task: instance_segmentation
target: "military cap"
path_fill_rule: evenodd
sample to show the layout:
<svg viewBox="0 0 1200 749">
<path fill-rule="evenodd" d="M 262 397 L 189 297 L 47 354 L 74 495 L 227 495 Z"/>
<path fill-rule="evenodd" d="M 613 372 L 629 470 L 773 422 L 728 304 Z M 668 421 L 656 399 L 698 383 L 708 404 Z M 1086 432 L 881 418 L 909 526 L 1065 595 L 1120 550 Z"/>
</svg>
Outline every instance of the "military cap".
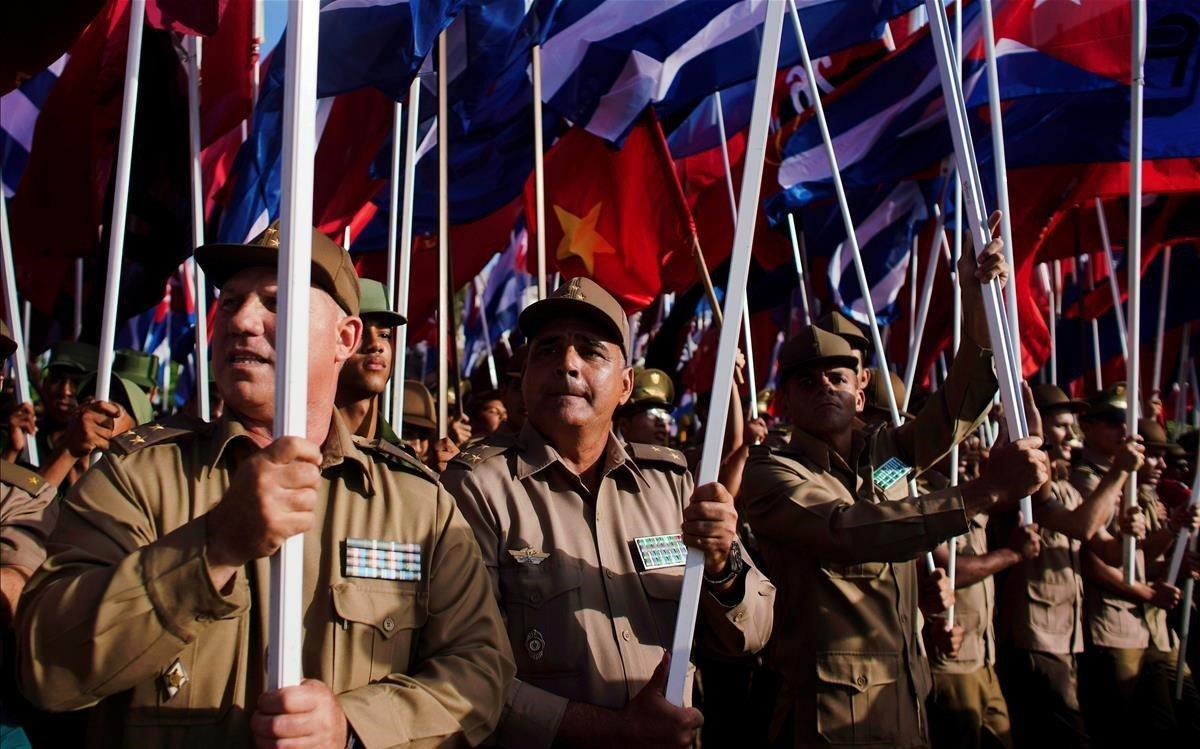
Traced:
<svg viewBox="0 0 1200 749">
<path fill-rule="evenodd" d="M 872 347 L 870 341 L 864 334 L 860 326 L 837 310 L 832 310 L 817 321 L 816 326 L 824 330 L 835 334 L 847 340 L 852 348 L 867 352 L 871 351 Z"/>
<path fill-rule="evenodd" d="M 15 353 L 17 346 L 10 329 L 5 321 L 0 320 L 0 358 L 6 358 Z"/>
<path fill-rule="evenodd" d="M 1063 411 L 1074 413 L 1081 413 L 1087 411 L 1089 406 L 1086 401 L 1079 399 L 1072 399 L 1060 388 L 1052 384 L 1044 383 L 1035 385 L 1032 390 L 1036 407 L 1040 413 L 1045 414 Z"/>
<path fill-rule="evenodd" d="M 95 371 L 98 366 L 99 351 L 97 347 L 91 344 L 75 341 L 58 341 L 51 348 L 47 365 L 47 369 L 61 368 L 73 370 L 81 374 Z"/>
<path fill-rule="evenodd" d="M 129 349 L 122 349 L 115 352 L 112 368 L 113 373 L 132 382 L 147 391 L 156 386 L 159 367 L 158 356 Z"/>
<path fill-rule="evenodd" d="M 674 407 L 674 385 L 669 375 L 658 369 L 648 368 L 639 370 L 635 373 L 633 389 L 630 398 L 620 409 L 622 414 L 630 414 L 652 408 L 663 408 L 670 409 Z"/>
<path fill-rule="evenodd" d="M 569 316 L 584 317 L 595 321 L 608 331 L 628 358 L 630 350 L 630 334 L 627 316 L 617 300 L 591 279 L 586 277 L 576 277 L 551 292 L 547 298 L 537 301 L 525 308 L 519 316 L 519 326 L 526 338 L 531 339 L 551 320 Z"/>
<path fill-rule="evenodd" d="M 434 400 L 429 390 L 421 382 L 414 380 L 405 380 L 404 385 L 402 409 L 404 424 L 427 429 L 436 429 L 436 410 Z"/>
<path fill-rule="evenodd" d="M 814 325 L 808 325 L 782 346 L 779 357 L 781 370 L 785 375 L 798 368 L 816 366 L 832 366 L 856 369 L 858 365 L 858 359 L 854 354 L 850 344 L 844 337 Z"/>
<path fill-rule="evenodd" d="M 380 282 L 370 279 L 365 279 L 359 278 L 360 304 L 359 316 L 366 320 L 370 319 L 386 327 L 397 327 L 406 323 L 405 317 L 391 309 L 385 288 Z"/>
<path fill-rule="evenodd" d="M 1126 386 L 1124 382 L 1118 382 L 1095 394 L 1087 400 L 1088 408 L 1083 414 L 1083 418 L 1092 419 L 1112 419 L 1116 417 L 1125 418 L 1127 405 L 1126 394 Z"/>
<path fill-rule="evenodd" d="M 886 413 L 890 419 L 891 411 L 886 390 L 879 368 L 870 367 L 871 375 L 865 392 L 866 398 L 865 408 Z M 894 372 L 889 371 L 889 375 L 898 408 L 902 408 L 905 400 L 906 389 L 902 378 Z M 900 411 L 900 417 L 908 419 L 914 418 L 913 415 L 904 411 Z"/>
<path fill-rule="evenodd" d="M 1138 420 L 1138 434 L 1143 437 L 1143 442 L 1146 447 L 1160 448 L 1165 450 L 1169 450 L 1172 444 L 1168 437 L 1165 429 L 1156 420 L 1149 418 L 1142 418 Z"/>
<path fill-rule="evenodd" d="M 110 381 L 109 400 L 122 405 L 139 426 L 152 420 L 154 415 L 152 405 L 147 394 L 139 385 L 128 379 L 119 375 L 114 372 Z M 95 395 L 97 374 L 93 371 L 81 385 L 79 393 L 80 399 Z"/>
<path fill-rule="evenodd" d="M 254 267 L 277 268 L 280 245 L 280 230 L 278 221 L 247 244 L 207 244 L 196 249 L 195 257 L 211 281 L 219 287 L 243 269 Z M 327 292 L 349 314 L 358 315 L 360 307 L 358 278 L 348 253 L 320 231 L 312 229 L 312 244 L 311 283 Z"/>
<path fill-rule="evenodd" d="M 760 414 L 766 413 L 769 409 L 771 401 L 774 396 L 774 390 L 770 388 L 764 388 L 757 393 L 757 407 Z"/>
</svg>

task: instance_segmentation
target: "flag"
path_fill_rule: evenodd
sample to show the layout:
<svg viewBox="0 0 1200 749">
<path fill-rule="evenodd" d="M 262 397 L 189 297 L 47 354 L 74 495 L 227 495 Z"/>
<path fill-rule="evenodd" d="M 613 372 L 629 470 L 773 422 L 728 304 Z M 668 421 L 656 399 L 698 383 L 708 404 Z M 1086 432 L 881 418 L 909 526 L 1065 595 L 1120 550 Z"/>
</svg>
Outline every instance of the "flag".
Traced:
<svg viewBox="0 0 1200 749">
<path fill-rule="evenodd" d="M 233 128 L 240 129 L 242 122 L 249 117 L 252 107 L 252 71 L 257 55 L 254 37 L 254 3 L 239 0 L 228 5 L 221 14 L 216 33 L 203 41 L 201 59 L 200 104 L 202 148 L 207 148 Z"/>
<path fill-rule="evenodd" d="M 150 27 L 192 35 L 211 36 L 217 34 L 221 19 L 229 0 L 147 0 L 145 8 L 146 22 Z M 240 0 L 240 4 L 252 8 L 253 4 Z"/>
<path fill-rule="evenodd" d="M 536 285 L 536 281 L 525 269 L 528 236 L 522 223 L 513 230 L 511 243 L 503 252 L 493 257 L 468 288 L 463 316 L 463 325 L 465 340 L 463 374 L 468 377 L 484 359 L 489 349 L 494 350 L 506 333 L 515 329 L 527 290 Z M 486 316 L 486 339 L 485 334 L 484 316 Z"/>
<path fill-rule="evenodd" d="M 55 2 L 7 2 L 4 9 L 4 22 L 0 26 L 0 94 L 6 94 L 56 61 L 75 44 L 93 20 L 111 10 L 105 7 L 107 0 L 55 0 Z"/>
<path fill-rule="evenodd" d="M 564 5 L 555 16 L 543 49 L 545 59 L 556 62 L 543 70 L 543 99 L 547 104 L 592 133 L 614 142 L 623 138 L 649 104 L 663 116 L 687 108 L 710 93 L 754 78 L 759 56 L 760 27 L 765 18 L 766 0 L 647 0 L 639 3 L 616 0 L 578 0 Z M 798 0 L 799 11 L 812 57 L 818 57 L 880 36 L 888 19 L 917 5 L 920 0 Z M 794 34 L 783 34 L 780 64 L 797 63 L 799 56 Z"/>
<path fill-rule="evenodd" d="M 15 193 L 32 148 L 35 127 L 38 117 L 51 91 L 65 68 L 69 55 L 65 54 L 47 68 L 27 80 L 14 90 L 0 96 L 0 172 L 4 197 L 10 197 Z"/>
<path fill-rule="evenodd" d="M 673 254 L 691 254 L 694 244 L 692 223 L 680 189 L 663 135 L 652 113 L 648 113 L 630 132 L 623 147 L 618 151 L 602 139 L 579 127 L 570 129 L 545 157 L 545 199 L 547 263 L 566 277 L 588 276 L 605 288 L 630 312 L 645 308 L 662 291 L 661 268 L 664 259 Z M 535 197 L 532 177 L 525 185 L 525 215 L 534 216 Z M 536 227 L 530 227 L 531 244 L 536 243 Z M 536 272 L 536 256 L 529 260 L 530 271 Z"/>
</svg>

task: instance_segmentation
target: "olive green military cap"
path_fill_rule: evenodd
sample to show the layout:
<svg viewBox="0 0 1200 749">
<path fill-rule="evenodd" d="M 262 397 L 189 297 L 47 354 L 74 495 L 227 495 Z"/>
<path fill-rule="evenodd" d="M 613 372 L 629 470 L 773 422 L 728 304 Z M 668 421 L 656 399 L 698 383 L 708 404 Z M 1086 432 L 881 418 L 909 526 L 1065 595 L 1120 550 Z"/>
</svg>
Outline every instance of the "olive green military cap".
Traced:
<svg viewBox="0 0 1200 749">
<path fill-rule="evenodd" d="M 1173 444 L 1169 439 L 1165 429 L 1156 420 L 1149 418 L 1142 418 L 1138 420 L 1138 433 L 1143 438 L 1143 442 L 1146 447 L 1160 448 L 1165 450 L 1169 450 Z"/>
<path fill-rule="evenodd" d="M 359 278 L 360 304 L 359 316 L 365 320 L 386 327 L 395 327 L 406 324 L 406 318 L 392 309 L 388 300 L 386 290 L 380 282 L 370 279 L 365 279 Z"/>
<path fill-rule="evenodd" d="M 425 385 L 415 380 L 405 380 L 404 385 L 402 409 L 404 424 L 427 429 L 436 429 L 436 410 L 433 396 Z"/>
<path fill-rule="evenodd" d="M 1035 405 L 1040 413 L 1045 414 L 1066 411 L 1073 413 L 1082 413 L 1088 410 L 1088 403 L 1083 400 L 1070 398 L 1062 389 L 1055 385 L 1047 383 L 1035 385 L 1032 389 Z"/>
<path fill-rule="evenodd" d="M 591 279 L 586 277 L 576 277 L 551 292 L 547 298 L 529 305 L 520 315 L 518 323 L 522 333 L 531 340 L 549 321 L 565 317 L 581 317 L 593 320 L 610 333 L 613 342 L 621 346 L 623 352 L 628 358 L 630 350 L 630 336 L 628 318 L 617 300 Z"/>
<path fill-rule="evenodd" d="M 152 405 L 147 394 L 139 385 L 128 379 L 118 375 L 114 372 L 110 383 L 109 400 L 119 404 L 127 410 L 134 419 L 138 426 L 147 423 L 153 419 L 154 414 Z M 97 374 L 93 371 L 81 385 L 79 393 L 80 399 L 95 395 Z"/>
<path fill-rule="evenodd" d="M 96 370 L 98 366 L 99 351 L 97 347 L 91 344 L 75 341 L 59 341 L 52 345 L 47 365 L 47 369 L 61 368 L 73 370 L 81 374 L 85 374 Z"/>
<path fill-rule="evenodd" d="M 879 367 L 869 367 L 871 373 L 865 393 L 866 397 L 865 409 L 869 409 L 885 413 L 890 419 L 891 411 L 886 390 Z M 907 392 L 902 378 L 894 372 L 888 371 L 889 377 L 891 381 L 894 395 L 898 408 L 903 406 Z M 900 417 L 907 419 L 914 418 L 913 415 L 904 411 L 900 411 Z"/>
<path fill-rule="evenodd" d="M 870 341 L 863 332 L 860 326 L 837 310 L 832 310 L 817 321 L 816 326 L 826 331 L 831 332 L 847 340 L 852 348 L 867 352 L 871 351 L 872 347 Z"/>
<path fill-rule="evenodd" d="M 15 353 L 17 346 L 10 329 L 5 321 L 0 320 L 0 358 L 6 358 Z"/>
<path fill-rule="evenodd" d="M 652 408 L 663 408 L 670 409 L 674 407 L 675 388 L 670 376 L 662 370 L 650 368 L 635 371 L 633 388 L 629 400 L 620 408 L 621 414 L 630 414 Z"/>
<path fill-rule="evenodd" d="M 1127 405 L 1126 394 L 1126 386 L 1124 382 L 1114 383 L 1114 384 L 1095 394 L 1087 400 L 1088 408 L 1083 414 L 1083 418 L 1094 419 L 1110 419 L 1118 417 L 1125 418 Z"/>
<path fill-rule="evenodd" d="M 850 344 L 844 337 L 814 325 L 808 325 L 782 346 L 779 357 L 781 370 L 785 375 L 797 369 L 809 367 L 824 366 L 846 367 L 856 369 L 859 362 Z"/>
<path fill-rule="evenodd" d="M 196 249 L 195 257 L 211 281 L 219 287 L 242 270 L 253 267 L 277 268 L 280 245 L 280 229 L 277 221 L 247 244 L 207 244 Z M 350 315 L 359 315 L 360 303 L 358 278 L 348 253 L 320 231 L 312 229 L 312 244 L 311 284 L 327 292 Z"/>
<path fill-rule="evenodd" d="M 156 385 L 160 362 L 156 355 L 127 349 L 115 351 L 112 372 L 148 391 Z"/>
</svg>

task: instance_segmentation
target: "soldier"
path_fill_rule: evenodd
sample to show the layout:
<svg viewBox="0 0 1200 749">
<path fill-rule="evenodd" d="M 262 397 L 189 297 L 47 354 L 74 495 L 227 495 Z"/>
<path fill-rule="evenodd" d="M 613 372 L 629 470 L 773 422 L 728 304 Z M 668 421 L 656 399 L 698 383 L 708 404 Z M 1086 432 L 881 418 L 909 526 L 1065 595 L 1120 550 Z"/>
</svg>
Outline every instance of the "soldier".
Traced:
<svg viewBox="0 0 1200 749">
<path fill-rule="evenodd" d="M 60 448 L 62 437 L 78 407 L 78 388 L 87 374 L 96 370 L 98 361 L 98 350 L 94 345 L 72 341 L 59 341 L 51 347 L 39 390 L 43 407 L 42 415 L 37 424 L 38 453 L 44 466 Z"/>
<path fill-rule="evenodd" d="M 469 400 L 467 411 L 471 428 L 471 437 L 468 444 L 480 441 L 499 430 L 507 419 L 507 411 L 499 390 L 485 390 L 473 395 Z"/>
<path fill-rule="evenodd" d="M 882 378 L 878 368 L 873 367 L 868 369 L 869 373 L 865 390 L 865 404 L 860 416 L 863 422 L 868 425 L 887 425 L 892 423 L 890 405 Z M 889 372 L 894 394 L 901 418 L 905 420 L 911 420 L 913 416 L 903 410 L 906 391 L 903 381 L 895 372 Z"/>
<path fill-rule="evenodd" d="M 633 375 L 627 359 L 630 339 L 627 317 L 615 299 L 588 278 L 575 278 L 523 311 L 518 324 L 530 342 L 522 389 L 529 416 L 516 439 L 491 439 L 455 457 L 442 479 L 473 527 L 503 611 L 517 663 L 517 679 L 510 684 L 504 717 L 495 740 L 507 747 L 592 746 L 690 746 L 703 719 L 696 709 L 673 707 L 662 694 L 678 606 L 687 544 L 705 552 L 705 572 L 696 642 L 698 650 L 736 656 L 757 651 L 770 636 L 774 588 L 740 551 L 735 541 L 736 516 L 731 497 L 718 483 L 695 488 L 681 452 L 656 445 L 622 442 L 612 432 L 612 414 L 633 390 Z"/>
<path fill-rule="evenodd" d="M 436 431 L 436 405 L 430 391 L 418 380 L 406 380 L 404 384 L 402 410 L 403 415 L 402 434 L 402 441 L 420 462 L 427 463 L 430 453 L 429 449 Z"/>
<path fill-rule="evenodd" d="M 397 328 L 407 323 L 405 317 L 390 309 L 385 290 L 381 283 L 370 279 L 358 279 L 361 302 L 359 315 L 363 323 L 363 337 L 359 348 L 343 367 L 339 376 L 336 405 L 348 428 L 354 435 L 379 440 L 398 447 L 401 443 L 388 422 L 386 415 L 381 413 L 381 397 L 390 381 L 395 360 L 394 342 Z"/>
<path fill-rule="evenodd" d="M 310 316 L 308 382 L 307 436 L 273 438 L 278 232 L 273 226 L 250 245 L 208 245 L 197 250 L 197 260 L 221 291 L 212 329 L 213 365 L 228 408 L 217 423 L 181 422 L 140 427 L 115 440 L 117 447 L 70 491 L 48 545 L 50 557 L 31 582 L 19 614 L 22 689 L 47 710 L 68 710 L 94 705 L 87 739 L 96 746 L 442 746 L 480 743 L 498 722 L 504 688 L 513 673 L 510 653 L 473 537 L 451 499 L 419 463 L 353 437 L 333 405 L 340 366 L 360 347 L 358 283 L 348 253 L 314 230 Z M 265 688 L 270 600 L 269 558 L 287 537 L 304 533 L 302 684 L 268 692 Z"/>
<path fill-rule="evenodd" d="M 156 355 L 129 349 L 119 349 L 114 354 L 112 369 L 113 373 L 132 383 L 142 390 L 150 401 L 154 400 L 157 390 L 160 363 Z"/>
<path fill-rule="evenodd" d="M 896 428 L 855 429 L 854 421 L 865 400 L 857 370 L 858 358 L 843 338 L 811 325 L 786 344 L 780 355 L 782 404 L 796 428 L 786 448 L 756 448 L 746 469 L 743 504 L 766 564 L 779 585 L 778 628 L 766 656 L 767 665 L 785 680 L 769 733 L 774 745 L 803 747 L 850 743 L 903 747 L 925 746 L 930 738 L 921 706 L 929 690 L 929 673 L 918 629 L 916 556 L 967 530 L 966 521 L 1009 495 L 1022 496 L 1045 481 L 1048 468 L 1038 438 L 1027 438 L 994 450 L 980 480 L 909 499 L 905 478 L 914 468 L 919 474 L 937 463 L 953 444 L 977 427 L 996 389 L 990 353 L 981 349 L 988 339 L 979 282 L 1004 277 L 1005 270 L 998 239 L 988 246 L 977 271 L 973 253 L 965 256 L 959 277 L 964 279 L 964 339 L 947 381 L 912 423 Z"/>
<path fill-rule="evenodd" d="M 633 390 L 628 401 L 619 408 L 615 419 L 618 436 L 627 441 L 664 446 L 670 445 L 672 420 L 671 411 L 674 407 L 674 385 L 669 375 L 661 370 L 650 368 L 635 371 Z"/>
<path fill-rule="evenodd" d="M 815 325 L 824 330 L 835 334 L 844 339 L 850 345 L 857 362 L 857 370 L 861 389 L 865 390 L 872 378 L 873 370 L 867 366 L 872 349 L 872 343 L 866 336 L 860 326 L 835 309 L 818 319 Z"/>
</svg>

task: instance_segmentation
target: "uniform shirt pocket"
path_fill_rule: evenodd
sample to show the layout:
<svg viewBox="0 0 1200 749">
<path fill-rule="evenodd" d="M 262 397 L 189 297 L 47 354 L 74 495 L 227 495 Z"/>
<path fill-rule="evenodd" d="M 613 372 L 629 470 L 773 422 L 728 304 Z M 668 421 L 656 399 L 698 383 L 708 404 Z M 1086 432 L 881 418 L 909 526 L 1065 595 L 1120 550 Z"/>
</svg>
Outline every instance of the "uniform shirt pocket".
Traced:
<svg viewBox="0 0 1200 749">
<path fill-rule="evenodd" d="M 1073 632 L 1074 620 L 1071 605 L 1076 594 L 1074 583 L 1058 582 L 1033 582 L 1028 587 L 1030 623 L 1037 629 L 1044 632 L 1056 634 L 1067 634 Z"/>
<path fill-rule="evenodd" d="M 640 580 L 647 597 L 654 620 L 659 643 L 665 645 L 671 642 L 678 613 L 678 606 L 682 588 L 684 567 L 675 567 L 639 572 Z"/>
<path fill-rule="evenodd" d="M 818 653 L 816 657 L 817 692 L 816 699 L 818 733 L 832 744 L 856 744 L 885 742 L 895 739 L 899 731 L 900 715 L 899 675 L 900 671 L 899 656 L 894 654 L 835 653 Z"/>
<path fill-rule="evenodd" d="M 428 620 L 428 594 L 420 591 L 411 583 L 388 581 L 354 582 L 345 581 L 334 584 L 331 588 L 334 608 L 342 625 L 342 634 L 336 640 L 342 647 L 335 646 L 334 670 L 349 688 L 380 680 L 390 674 L 406 672 L 410 669 L 417 632 Z"/>
<path fill-rule="evenodd" d="M 582 613 L 581 592 L 582 577 L 579 560 L 561 560 L 550 558 L 540 564 L 514 564 L 500 568 L 500 589 L 507 628 L 519 675 L 551 676 L 577 673 L 585 665 L 586 640 L 579 617 Z"/>
</svg>

